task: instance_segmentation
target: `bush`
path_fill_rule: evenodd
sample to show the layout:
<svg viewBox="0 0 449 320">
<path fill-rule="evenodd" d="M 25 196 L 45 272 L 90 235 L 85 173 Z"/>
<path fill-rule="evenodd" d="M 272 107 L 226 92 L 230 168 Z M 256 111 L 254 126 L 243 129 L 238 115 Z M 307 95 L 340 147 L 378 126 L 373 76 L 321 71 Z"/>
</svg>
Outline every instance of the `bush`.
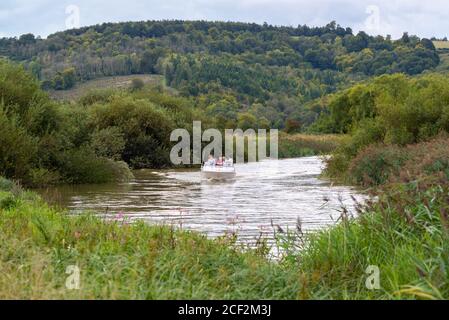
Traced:
<svg viewBox="0 0 449 320">
<path fill-rule="evenodd" d="M 398 175 L 402 166 L 409 156 L 404 150 L 396 146 L 374 145 L 368 147 L 359 153 L 351 162 L 349 168 L 348 173 L 352 182 L 360 185 L 367 186 L 380 185 L 389 181 L 391 177 Z"/>
<path fill-rule="evenodd" d="M 19 199 L 11 193 L 4 193 L 0 192 L 0 210 L 9 210 L 17 206 L 18 204 Z"/>
<path fill-rule="evenodd" d="M 165 109 L 144 99 L 134 99 L 129 96 L 114 96 L 110 103 L 92 106 L 90 111 L 92 115 L 91 120 L 91 126 L 100 130 L 104 130 L 113 127 L 121 132 L 125 141 L 125 146 L 120 157 L 134 168 L 153 167 L 161 167 L 169 165 L 169 150 L 171 145 L 169 140 L 171 131 L 176 127 L 173 119 Z"/>
<path fill-rule="evenodd" d="M 86 147 L 80 148 L 81 149 L 66 151 L 63 155 L 63 160 L 61 166 L 61 173 L 64 177 L 64 181 L 68 183 L 82 184 L 95 183 L 103 183 L 117 181 L 123 181 L 129 179 L 132 175 L 128 167 L 121 162 L 117 163 L 108 159 L 96 156 L 92 150 Z"/>
<path fill-rule="evenodd" d="M 32 166 L 32 161 L 33 161 L 37 151 L 36 144 L 37 140 L 29 135 L 24 128 L 20 126 L 16 117 L 8 118 L 1 104 L 0 105 L 0 173 L 8 178 L 19 179 L 17 180 L 24 179 L 27 175 Z"/>
<path fill-rule="evenodd" d="M 135 91 L 142 90 L 144 88 L 145 84 L 143 80 L 138 78 L 133 78 L 131 82 L 130 89 L 131 91 Z"/>
<path fill-rule="evenodd" d="M 330 104 L 331 108 L 330 113 L 326 118 L 329 126 L 343 132 L 349 132 L 350 138 L 335 151 L 334 156 L 328 163 L 328 173 L 335 177 L 351 174 L 349 170 L 351 162 L 357 155 L 371 145 L 379 144 L 405 146 L 429 140 L 443 132 L 449 132 L 449 82 L 446 76 L 434 75 L 428 75 L 417 78 L 409 78 L 403 75 L 381 76 L 367 84 L 359 85 L 334 97 Z M 386 172 L 383 178 L 379 176 L 375 177 L 374 172 L 367 174 L 374 178 L 373 183 L 383 183 L 384 178 L 390 174 Z M 363 154 L 354 162 L 358 162 L 369 154 Z M 362 178 L 358 176 L 356 180 L 361 183 Z M 377 165 L 383 166 L 377 161 Z M 384 155 L 378 154 L 381 158 Z"/>
<path fill-rule="evenodd" d="M 429 141 L 402 147 L 397 145 L 372 145 L 359 152 L 356 157 L 349 160 L 349 168 L 345 170 L 346 162 L 339 157 L 343 157 L 342 153 L 337 154 L 329 162 L 327 170 L 331 170 L 332 176 L 338 176 L 335 168 L 339 165 L 343 166 L 340 176 L 348 182 L 366 186 L 375 186 L 384 185 L 390 183 L 406 183 L 417 181 L 428 183 L 433 183 L 438 182 L 440 185 L 449 183 L 449 138 L 446 136 L 441 136 Z"/>
<path fill-rule="evenodd" d="M 32 77 L 32 75 L 26 72 L 22 66 L 12 64 L 1 58 L 0 59 L 0 102 L 9 107 L 9 112 L 24 115 L 30 106 L 31 105 L 46 100 L 46 95 L 40 88 L 38 81 Z"/>
<path fill-rule="evenodd" d="M 84 106 L 88 106 L 92 105 L 96 103 L 105 103 L 109 101 L 112 95 L 113 96 L 114 95 L 114 91 L 110 89 L 98 89 L 94 90 L 90 90 L 79 99 L 79 103 L 83 105 Z"/>
<path fill-rule="evenodd" d="M 49 169 L 41 168 L 33 168 L 35 169 L 31 169 L 28 176 L 24 182 L 29 186 L 32 187 L 44 187 L 54 185 L 60 182 L 61 178 L 60 173 L 57 171 L 50 171 Z"/>
<path fill-rule="evenodd" d="M 95 152 L 97 156 L 108 158 L 114 160 L 121 160 L 121 157 L 126 144 L 124 137 L 124 135 L 118 127 L 109 127 L 99 130 L 94 131 L 91 137 L 91 146 Z"/>
<path fill-rule="evenodd" d="M 9 191 L 13 188 L 14 184 L 14 182 L 5 178 L 0 176 L 0 191 Z"/>
<path fill-rule="evenodd" d="M 449 138 L 445 135 L 442 136 L 427 142 L 409 146 L 403 151 L 409 154 L 410 159 L 406 162 L 401 169 L 399 176 L 393 181 L 408 182 L 418 180 L 436 180 L 440 185 L 449 183 Z"/>
</svg>

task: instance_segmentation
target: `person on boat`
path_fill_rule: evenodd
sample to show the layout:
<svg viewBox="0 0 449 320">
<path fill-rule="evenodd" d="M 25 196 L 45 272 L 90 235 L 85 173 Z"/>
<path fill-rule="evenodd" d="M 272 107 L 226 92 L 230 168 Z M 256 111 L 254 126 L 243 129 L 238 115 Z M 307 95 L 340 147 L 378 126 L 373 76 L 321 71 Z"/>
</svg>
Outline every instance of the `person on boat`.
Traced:
<svg viewBox="0 0 449 320">
<path fill-rule="evenodd" d="M 233 162 L 232 158 L 227 158 L 224 163 L 224 166 L 228 167 L 232 167 L 233 166 Z"/>
<path fill-rule="evenodd" d="M 218 159 L 216 163 L 217 166 L 223 166 L 224 162 L 223 159 L 224 158 L 220 156 L 219 158 L 218 156 Z"/>
<path fill-rule="evenodd" d="M 215 166 L 216 161 L 214 157 L 211 155 L 209 155 L 208 160 L 209 161 L 206 161 L 205 165 L 210 166 Z"/>
</svg>

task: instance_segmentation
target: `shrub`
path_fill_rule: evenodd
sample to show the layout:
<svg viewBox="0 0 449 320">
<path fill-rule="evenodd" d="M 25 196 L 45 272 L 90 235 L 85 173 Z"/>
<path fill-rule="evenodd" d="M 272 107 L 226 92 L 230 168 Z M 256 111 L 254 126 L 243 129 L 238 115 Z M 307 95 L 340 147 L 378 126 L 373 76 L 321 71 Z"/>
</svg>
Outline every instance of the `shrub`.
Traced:
<svg viewBox="0 0 449 320">
<path fill-rule="evenodd" d="M 1 58 L 0 59 L 0 101 L 6 106 L 10 107 L 10 111 L 24 116 L 30 105 L 37 103 L 46 99 L 46 94 L 40 90 L 40 86 L 36 79 L 33 78 L 31 74 L 27 73 L 22 66 L 12 64 Z"/>
<path fill-rule="evenodd" d="M 109 101 L 112 95 L 113 96 L 114 95 L 114 91 L 110 89 L 97 89 L 93 90 L 90 90 L 79 99 L 79 103 L 83 105 L 84 106 L 88 106 L 92 105 L 96 103 L 105 103 Z"/>
<path fill-rule="evenodd" d="M 369 146 L 358 153 L 356 157 L 350 159 L 348 169 L 345 169 L 348 159 L 340 159 L 345 155 L 342 153 L 337 153 L 329 162 L 327 170 L 331 170 L 332 176 L 338 176 L 335 169 L 338 165 L 342 166 L 341 177 L 349 182 L 365 186 L 377 186 L 389 183 L 407 183 L 415 181 L 430 183 L 447 184 L 449 181 L 449 138 L 446 136 L 440 136 L 429 141 L 402 147 L 397 145 L 389 145 L 379 144 Z"/>
<path fill-rule="evenodd" d="M 18 200 L 13 194 L 9 193 L 4 194 L 0 193 L 0 210 L 8 210 L 14 208 L 18 204 Z"/>
<path fill-rule="evenodd" d="M 170 142 L 169 140 L 171 131 L 175 128 L 173 119 L 165 109 L 143 99 L 134 99 L 128 96 L 124 97 L 115 96 L 108 104 L 92 106 L 91 113 L 91 126 L 103 130 L 112 127 L 118 128 L 123 133 L 123 137 L 125 141 L 125 146 L 121 155 L 123 160 L 130 164 L 133 168 L 152 167 L 162 167 L 170 164 L 169 157 Z"/>
<path fill-rule="evenodd" d="M 31 169 L 27 178 L 25 181 L 26 184 L 31 187 L 44 187 L 54 185 L 60 182 L 61 177 L 58 171 L 50 171 L 49 169 L 43 168 L 33 168 L 35 169 Z"/>
<path fill-rule="evenodd" d="M 96 156 L 93 150 L 84 146 L 83 148 L 66 151 L 63 155 L 61 167 L 61 173 L 67 183 L 83 184 L 92 183 L 102 183 L 127 180 L 132 175 L 128 168 L 121 163 L 116 164 L 116 162 L 108 159 Z"/>
<path fill-rule="evenodd" d="M 143 80 L 138 78 L 133 78 L 130 85 L 130 89 L 131 91 L 135 91 L 142 90 L 144 88 L 145 84 Z"/>
<path fill-rule="evenodd" d="M 120 160 L 126 143 L 124 136 L 119 127 L 109 127 L 107 128 L 94 131 L 91 136 L 91 146 L 95 152 L 98 156 L 107 158 L 115 160 Z"/>
<path fill-rule="evenodd" d="M 407 153 L 399 147 L 395 146 L 374 145 L 368 147 L 359 153 L 351 162 L 349 168 L 348 173 L 353 183 L 359 184 L 365 186 L 380 185 L 385 183 L 390 180 L 391 177 L 399 174 L 401 167 L 407 159 L 408 157 Z"/>
<path fill-rule="evenodd" d="M 447 184 L 449 181 L 449 138 L 444 135 L 430 141 L 414 145 L 408 146 L 405 150 L 410 156 L 410 158 L 401 169 L 399 176 L 395 181 L 406 182 L 417 180 L 429 180 L 438 179 L 438 184 Z"/>
<path fill-rule="evenodd" d="M 8 178 L 18 179 L 22 179 L 27 176 L 37 151 L 36 144 L 36 139 L 30 136 L 23 127 L 19 125 L 16 117 L 8 118 L 1 104 L 0 105 L 0 173 Z"/>
<path fill-rule="evenodd" d="M 10 180 L 0 176 L 0 191 L 9 191 L 13 188 L 14 184 L 14 182 Z"/>
<path fill-rule="evenodd" d="M 351 173 L 347 172 L 353 159 L 370 145 L 377 144 L 395 145 L 404 146 L 429 140 L 443 132 L 449 132 L 449 82 L 446 76 L 434 75 L 427 75 L 417 78 L 409 78 L 403 75 L 392 75 L 379 77 L 367 84 L 359 85 L 335 96 L 330 103 L 330 114 L 325 116 L 330 126 L 344 132 L 349 132 L 350 138 L 335 151 L 334 157 L 328 161 L 329 168 L 328 173 L 337 176 Z M 382 183 L 388 174 L 386 171 L 383 178 L 379 176 L 374 177 L 373 183 Z M 354 162 L 358 162 L 363 158 L 369 155 L 363 154 Z M 361 177 L 357 176 L 356 180 L 361 183 Z M 336 166 L 340 169 L 340 174 L 335 170 Z M 383 157 L 379 152 L 376 156 Z M 338 162 L 334 166 L 333 162 Z"/>
</svg>

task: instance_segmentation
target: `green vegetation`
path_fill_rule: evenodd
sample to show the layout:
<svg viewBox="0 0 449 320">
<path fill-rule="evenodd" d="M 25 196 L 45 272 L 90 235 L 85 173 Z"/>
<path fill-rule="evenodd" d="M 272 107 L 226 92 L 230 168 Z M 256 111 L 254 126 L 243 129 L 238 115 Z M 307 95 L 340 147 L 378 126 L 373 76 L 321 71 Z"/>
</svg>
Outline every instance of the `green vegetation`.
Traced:
<svg viewBox="0 0 449 320">
<path fill-rule="evenodd" d="M 175 128 L 191 126 L 193 119 L 199 120 L 203 118 L 190 104 L 189 100 L 170 96 L 156 90 L 103 90 L 89 91 L 77 102 L 54 102 L 39 88 L 39 84 L 23 68 L 0 59 L 0 174 L 8 178 L 15 179 L 28 186 L 42 186 L 58 183 L 97 183 L 127 180 L 133 177 L 127 164 L 134 168 L 149 167 L 161 167 L 169 165 L 170 133 Z"/>
<path fill-rule="evenodd" d="M 130 225 L 121 216 L 112 221 L 105 221 L 88 214 L 72 217 L 50 208 L 32 193 L 19 191 L 15 193 L 0 191 L 0 280 L 0 299 L 202 299 L 296 299 L 298 291 L 297 270 L 287 268 L 281 264 L 270 263 L 255 251 L 242 253 L 234 243 L 233 236 L 210 241 L 204 236 L 189 232 L 176 231 L 168 227 L 150 227 L 141 222 Z M 68 290 L 65 286 L 67 275 L 66 270 L 69 265 L 79 266 L 81 278 L 80 290 Z"/>
<path fill-rule="evenodd" d="M 344 139 L 344 135 L 322 135 L 300 134 L 284 134 L 282 133 L 279 138 L 279 158 L 289 158 L 319 155 L 326 155 L 330 154 L 341 144 Z"/>
<path fill-rule="evenodd" d="M 395 146 L 403 146 L 429 140 L 440 133 L 449 131 L 449 82 L 446 76 L 431 74 L 414 78 L 410 78 L 403 75 L 384 76 L 377 78 L 366 84 L 360 84 L 335 95 L 329 99 L 327 111 L 320 118 L 310 129 L 333 133 L 345 133 L 350 134 L 336 151 L 328 164 L 327 172 L 331 177 L 346 178 L 351 180 L 352 168 L 358 167 L 351 163 L 362 151 L 367 157 L 375 155 L 371 152 L 372 145 L 381 144 L 387 145 L 384 152 L 378 153 L 379 162 L 373 162 L 367 158 L 364 162 L 382 175 L 388 174 L 380 167 L 382 162 L 391 162 L 393 166 L 401 166 L 400 159 L 395 158 L 396 150 Z M 384 178 L 379 178 L 372 181 L 383 182 Z M 367 172 L 362 167 L 359 172 Z"/>
<path fill-rule="evenodd" d="M 302 296 L 306 298 L 383 299 L 447 299 L 449 295 L 448 269 L 449 263 L 448 249 L 449 205 L 449 143 L 448 134 L 449 82 L 446 76 L 432 74 L 410 79 L 405 74 L 380 77 L 331 96 L 326 99 L 327 106 L 318 121 L 308 129 L 312 131 L 348 134 L 327 162 L 326 175 L 339 181 L 370 187 L 376 200 L 359 207 L 359 216 L 353 220 L 344 209 L 341 221 L 336 227 L 311 235 L 307 245 L 300 255 L 301 269 L 309 271 L 304 274 Z M 379 267 L 381 278 L 381 289 L 366 292 L 364 280 L 359 276 L 370 264 Z"/>
<path fill-rule="evenodd" d="M 203 130 L 212 127 L 223 130 L 229 128 L 270 128 L 270 122 L 264 115 L 268 111 L 260 104 L 255 104 L 248 110 L 243 109 L 232 95 L 215 97 L 211 96 L 198 100 L 179 96 L 159 85 L 150 84 L 140 77 L 123 80 L 121 87 L 94 89 L 87 90 L 75 100 L 52 101 L 39 87 L 37 81 L 20 66 L 0 59 L 0 96 L 2 103 L 0 110 L 1 136 L 0 157 L 0 174 L 8 178 L 19 180 L 23 185 L 35 187 L 61 183 L 98 183 L 127 180 L 133 176 L 128 168 L 159 168 L 171 166 L 169 155 L 172 144 L 169 140 L 171 132 L 177 128 L 185 128 L 191 131 L 193 121 L 202 121 Z M 280 143 L 280 157 L 288 157 L 328 153 L 335 148 L 338 138 L 333 137 L 291 136 L 283 134 Z M 291 119 L 287 123 L 289 132 L 300 130 L 301 126 Z"/>
<path fill-rule="evenodd" d="M 1 178 L 0 205 L 0 298 L 19 299 L 54 299 L 58 298 L 95 299 L 240 299 L 443 299 L 449 297 L 449 255 L 448 176 L 443 184 L 437 186 L 426 183 L 413 183 L 393 186 L 375 202 L 359 208 L 361 216 L 352 220 L 343 212 L 341 222 L 334 227 L 304 237 L 299 227 L 297 233 L 276 231 L 277 246 L 285 252 L 275 261 L 268 259 L 269 247 L 262 241 L 256 249 L 245 249 L 235 243 L 232 235 L 212 240 L 198 234 L 161 226 L 149 226 L 141 222 L 131 224 L 119 213 L 114 219 L 105 221 L 88 214 L 70 216 L 49 207 L 32 193 L 23 191 L 13 183 Z M 66 270 L 69 265 L 79 266 L 81 273 L 80 290 L 68 290 L 65 286 L 67 277 Z M 380 290 L 370 290 L 365 287 L 366 269 L 370 264 L 380 268 Z"/>
<path fill-rule="evenodd" d="M 440 60 L 432 41 L 405 34 L 401 39 L 394 41 L 387 37 L 372 37 L 363 32 L 354 35 L 350 28 L 344 28 L 332 22 L 323 27 L 289 27 L 243 23 L 194 21 L 148 21 L 144 22 L 110 23 L 56 33 L 45 39 L 35 38 L 31 33 L 17 38 L 0 38 L 0 55 L 21 63 L 40 80 L 44 89 L 65 90 L 86 81 L 105 77 L 144 74 L 157 74 L 165 79 L 165 85 L 173 87 L 183 96 L 195 98 L 200 107 L 214 109 L 219 103 L 221 112 L 233 115 L 235 106 L 243 116 L 250 114 L 257 118 L 263 118 L 263 123 L 279 129 L 288 128 L 288 123 L 296 122 L 304 129 L 314 121 L 321 109 L 309 109 L 306 103 L 372 76 L 400 72 L 413 75 L 435 68 Z"/>
<path fill-rule="evenodd" d="M 335 227 L 312 235 L 306 248 L 300 255 L 300 268 L 304 271 L 302 281 L 302 298 L 322 299 L 447 299 L 449 295 L 449 275 L 447 270 L 449 265 L 448 230 L 449 223 L 448 208 L 448 182 L 444 186 L 413 184 L 391 186 L 388 190 L 381 194 L 377 202 L 361 209 L 360 217 L 353 219 L 344 218 L 342 222 Z M 378 266 L 380 273 L 380 290 L 367 290 L 365 286 L 366 275 L 361 276 L 370 265 Z"/>
<path fill-rule="evenodd" d="M 91 146 L 91 140 L 85 115 L 85 111 L 80 106 L 65 106 L 51 101 L 45 93 L 41 91 L 37 82 L 21 68 L 0 60 L 0 172 L 4 176 L 22 181 L 24 184 L 32 186 L 52 184 L 58 182 L 81 183 L 88 183 L 113 181 L 129 179 L 132 175 L 125 163 L 118 161 L 114 161 L 96 153 Z"/>
<path fill-rule="evenodd" d="M 0 59 L 0 177 L 0 207 L 0 298 L 111 298 L 166 299 L 170 298 L 265 299 L 330 298 L 359 299 L 449 298 L 449 82 L 447 76 L 447 49 L 441 41 L 434 42 L 405 34 L 400 40 L 356 34 L 333 23 L 321 28 L 290 27 L 237 23 L 169 21 L 153 22 L 106 24 L 58 33 L 43 40 L 27 34 L 15 39 L 0 39 L 0 55 L 20 62 L 23 67 Z M 132 177 L 130 168 L 165 167 L 169 165 L 170 133 L 175 128 L 191 129 L 192 120 L 201 120 L 204 128 L 281 128 L 279 152 L 281 157 L 289 157 L 333 153 L 327 161 L 326 175 L 333 179 L 370 188 L 376 200 L 359 207 L 359 217 L 351 218 L 344 207 L 338 225 L 304 237 L 299 224 L 296 232 L 276 231 L 276 243 L 282 253 L 275 262 L 268 258 L 269 249 L 263 240 L 256 249 L 243 249 L 232 236 L 211 240 L 197 234 L 164 227 L 149 227 L 140 222 L 130 224 L 119 215 L 116 219 L 105 221 L 92 215 L 70 216 L 48 206 L 33 193 L 24 191 L 19 185 L 38 186 L 59 183 L 92 183 L 127 180 Z M 81 290 L 70 291 L 65 288 L 66 269 L 71 264 L 81 268 Z M 365 269 L 372 264 L 380 268 L 380 290 L 367 290 Z M 68 92 L 59 102 L 51 100 L 42 88 Z M 104 83 L 101 89 L 85 90 Z M 112 90 L 107 83 L 117 83 Z"/>
<path fill-rule="evenodd" d="M 156 75 L 132 75 L 128 76 L 117 76 L 100 78 L 84 82 L 77 83 L 73 88 L 64 90 L 48 90 L 49 94 L 53 99 L 61 101 L 75 102 L 82 98 L 91 91 L 104 91 L 102 92 L 125 90 L 131 88 L 132 82 L 134 79 L 138 79 L 142 81 L 144 85 L 155 89 L 163 86 L 164 81 L 162 76 Z"/>
</svg>

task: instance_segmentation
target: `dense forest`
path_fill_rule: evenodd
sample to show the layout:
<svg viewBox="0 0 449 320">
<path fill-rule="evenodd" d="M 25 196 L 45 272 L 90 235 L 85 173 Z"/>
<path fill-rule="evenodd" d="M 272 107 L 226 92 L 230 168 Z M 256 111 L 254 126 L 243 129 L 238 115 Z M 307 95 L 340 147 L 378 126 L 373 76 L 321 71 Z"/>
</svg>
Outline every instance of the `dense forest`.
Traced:
<svg viewBox="0 0 449 320">
<path fill-rule="evenodd" d="M 344 28 L 332 22 L 323 27 L 289 27 L 243 23 L 194 21 L 150 21 L 144 22 L 110 23 L 56 33 L 43 40 L 29 33 L 16 38 L 0 38 L 0 55 L 21 63 L 40 81 L 43 89 L 67 90 L 80 82 L 106 76 L 138 74 L 159 74 L 164 76 L 166 85 L 175 88 L 182 95 L 195 97 L 208 113 L 220 116 L 234 123 L 240 118 L 246 118 L 259 127 L 270 126 L 295 131 L 299 131 L 313 122 L 320 111 L 319 106 L 308 107 L 308 102 L 343 88 L 354 82 L 374 76 L 399 72 L 414 75 L 438 66 L 439 58 L 432 41 L 404 34 L 402 38 L 394 41 L 390 37 L 370 36 L 364 32 L 355 33 L 349 28 Z"/>
</svg>

